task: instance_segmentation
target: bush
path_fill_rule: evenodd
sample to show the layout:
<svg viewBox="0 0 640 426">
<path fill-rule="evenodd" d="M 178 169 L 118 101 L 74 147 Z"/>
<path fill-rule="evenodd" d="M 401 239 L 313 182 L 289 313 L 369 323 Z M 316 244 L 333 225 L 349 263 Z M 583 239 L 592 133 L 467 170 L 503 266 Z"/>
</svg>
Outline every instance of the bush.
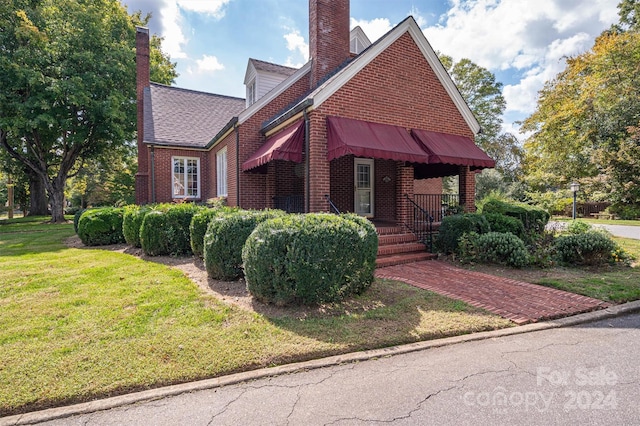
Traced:
<svg viewBox="0 0 640 426">
<path fill-rule="evenodd" d="M 243 258 L 248 290 L 259 300 L 283 305 L 292 303 L 315 304 L 337 301 L 351 294 L 363 292 L 373 282 L 378 241 L 375 229 L 371 223 L 354 215 L 308 214 L 280 217 L 266 221 L 257 226 L 247 240 L 243 250 Z"/>
<path fill-rule="evenodd" d="M 73 221 L 74 227 L 74 231 L 77 235 L 78 231 L 78 226 L 79 220 L 81 216 L 86 210 L 87 209 L 80 209 L 75 212 Z"/>
<path fill-rule="evenodd" d="M 585 232 L 585 233 L 561 236 L 556 239 L 555 246 L 559 260 L 563 263 L 581 265 L 600 265 L 612 261 L 612 253 L 616 248 L 616 244 L 607 236 L 602 233 L 594 231 Z"/>
<path fill-rule="evenodd" d="M 578 234 L 582 234 L 587 232 L 591 230 L 591 225 L 585 222 L 578 220 L 573 220 L 568 224 L 567 229 L 567 231 L 571 234 L 577 235 Z"/>
<path fill-rule="evenodd" d="M 199 257 L 203 257 L 203 251 L 204 237 L 206 233 L 209 222 L 215 217 L 235 211 L 234 209 L 219 206 L 215 208 L 207 208 L 200 211 L 193 216 L 189 229 L 190 231 L 190 241 L 192 252 Z"/>
<path fill-rule="evenodd" d="M 453 253 L 458 253 L 458 246 L 460 237 L 465 233 L 474 232 L 481 234 L 486 233 L 490 231 L 490 226 L 486 219 L 483 215 L 471 213 L 443 217 L 439 230 L 437 242 L 439 248 L 444 254 Z"/>
<path fill-rule="evenodd" d="M 203 251 L 205 266 L 209 276 L 214 279 L 231 280 L 236 279 L 242 276 L 242 249 L 248 237 L 258 224 L 268 219 L 287 214 L 279 210 L 252 211 L 242 210 L 213 218 L 209 223 L 204 238 Z"/>
<path fill-rule="evenodd" d="M 504 233 L 498 232 L 490 232 L 479 236 L 475 243 L 479 261 L 486 263 L 493 263 L 502 264 L 519 268 L 527 265 L 528 261 L 528 252 L 523 241 L 512 233 L 508 232 Z"/>
<path fill-rule="evenodd" d="M 202 208 L 190 203 L 183 204 L 164 204 L 156 206 L 144 216 L 140 231 L 140 238 L 141 246 L 145 254 L 150 256 L 163 255 L 179 255 L 191 253 L 190 236 L 189 228 L 193 215 Z"/>
<path fill-rule="evenodd" d="M 122 208 L 107 207 L 87 210 L 81 214 L 78 223 L 78 235 L 84 244 L 88 246 L 93 246 L 123 243 L 124 237 L 122 232 L 123 212 Z"/>
<path fill-rule="evenodd" d="M 550 218 L 549 213 L 541 208 L 522 203 L 509 203 L 502 201 L 493 199 L 486 202 L 483 206 L 482 214 L 497 213 L 508 216 L 514 217 L 522 221 L 526 232 L 538 234 L 544 231 L 544 229 Z"/>
<path fill-rule="evenodd" d="M 619 219 L 626 220 L 635 220 L 640 219 L 640 205 L 630 204 L 617 203 L 609 207 L 608 209 L 611 213 L 616 215 Z"/>
<path fill-rule="evenodd" d="M 123 233 L 126 243 L 131 246 L 141 248 L 140 231 L 142 224 L 144 218 L 149 211 L 152 211 L 150 206 L 129 205 L 124 207 L 123 222 Z"/>
<path fill-rule="evenodd" d="M 517 236 L 522 239 L 525 235 L 525 230 L 524 225 L 521 220 L 517 218 L 496 213 L 488 213 L 484 215 L 488 222 L 490 226 L 490 230 L 493 232 L 505 233 L 508 232 L 513 234 Z"/>
</svg>

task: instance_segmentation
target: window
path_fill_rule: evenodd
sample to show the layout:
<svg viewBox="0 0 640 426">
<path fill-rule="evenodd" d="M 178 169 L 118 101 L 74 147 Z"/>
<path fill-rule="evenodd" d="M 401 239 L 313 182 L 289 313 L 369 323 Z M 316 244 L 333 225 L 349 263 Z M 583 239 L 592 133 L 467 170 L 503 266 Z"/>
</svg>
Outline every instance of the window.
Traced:
<svg viewBox="0 0 640 426">
<path fill-rule="evenodd" d="M 226 147 L 217 152 L 216 156 L 216 160 L 217 192 L 217 196 L 227 196 L 227 149 Z"/>
<path fill-rule="evenodd" d="M 173 198 L 200 198 L 200 162 L 199 158 L 179 157 L 172 157 L 173 167 L 172 180 L 173 194 Z"/>
<path fill-rule="evenodd" d="M 247 86 L 246 91 L 246 106 L 248 107 L 252 105 L 256 100 L 256 81 L 254 78 L 254 80 L 250 82 Z"/>
</svg>

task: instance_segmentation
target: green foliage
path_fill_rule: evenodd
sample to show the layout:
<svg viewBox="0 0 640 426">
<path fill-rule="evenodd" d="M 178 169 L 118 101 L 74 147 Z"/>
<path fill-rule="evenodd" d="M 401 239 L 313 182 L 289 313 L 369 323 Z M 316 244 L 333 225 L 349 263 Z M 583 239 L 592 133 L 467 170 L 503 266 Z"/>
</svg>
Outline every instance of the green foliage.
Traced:
<svg viewBox="0 0 640 426">
<path fill-rule="evenodd" d="M 468 213 L 466 214 L 458 214 L 444 217 L 439 230 L 437 242 L 439 249 L 444 253 L 457 253 L 458 249 L 459 239 L 464 233 L 475 232 L 479 234 L 490 232 L 490 224 L 484 216 L 479 214 Z"/>
<path fill-rule="evenodd" d="M 603 233 L 594 231 L 590 231 L 584 233 L 561 236 L 556 239 L 555 246 L 559 261 L 567 264 L 584 265 L 601 265 L 606 263 L 612 261 L 612 254 L 616 248 L 616 243 Z"/>
<path fill-rule="evenodd" d="M 190 239 L 192 252 L 199 257 L 203 257 L 204 251 L 204 237 L 207 231 L 209 222 L 214 218 L 235 211 L 235 209 L 224 207 L 220 203 L 215 208 L 205 208 L 194 215 L 190 224 Z"/>
<path fill-rule="evenodd" d="M 246 242 L 243 252 L 243 259 L 248 289 L 257 299 L 282 305 L 294 303 L 315 304 L 337 301 L 350 294 L 363 292 L 373 282 L 378 241 L 375 229 L 371 223 L 354 215 L 307 214 L 303 215 L 290 215 L 268 220 L 257 226 Z"/>
<path fill-rule="evenodd" d="M 563 191 L 542 191 L 544 192 L 531 191 L 527 193 L 528 198 L 531 200 L 532 204 L 536 205 L 553 215 L 563 215 L 572 210 L 573 198 L 568 189 Z"/>
<path fill-rule="evenodd" d="M 203 251 L 205 266 L 209 276 L 214 279 L 231 280 L 239 278 L 242 274 L 242 249 L 248 237 L 258 224 L 268 219 L 287 214 L 279 210 L 250 211 L 242 210 L 215 217 L 209 221 L 207 231 L 204 237 L 204 244 Z"/>
<path fill-rule="evenodd" d="M 131 246 L 141 248 L 140 232 L 144 217 L 151 210 L 151 206 L 128 205 L 124 207 L 123 224 L 123 233 L 126 243 Z"/>
<path fill-rule="evenodd" d="M 608 209 L 611 213 L 616 215 L 619 219 L 626 220 L 635 220 L 640 219 L 640 204 L 628 204 L 618 203 L 609 207 Z"/>
<path fill-rule="evenodd" d="M 74 227 L 74 231 L 77 235 L 78 231 L 78 223 L 81 216 L 83 212 L 87 210 L 85 209 L 79 209 L 75 212 L 73 221 Z"/>
<path fill-rule="evenodd" d="M 538 234 L 543 231 L 550 218 L 549 213 L 541 209 L 524 203 L 508 202 L 497 200 L 490 200 L 483 204 L 482 214 L 496 213 L 517 218 L 524 224 L 526 232 Z"/>
<path fill-rule="evenodd" d="M 201 208 L 191 203 L 184 204 L 164 204 L 156 206 L 144 216 L 140 231 L 140 238 L 141 246 L 145 254 L 152 256 L 161 255 L 179 255 L 191 253 L 190 236 L 189 228 L 192 218 Z"/>
<path fill-rule="evenodd" d="M 118 208 L 107 207 L 87 210 L 80 215 L 78 223 L 78 235 L 84 244 L 88 246 L 93 246 L 123 243 L 124 239 L 122 230 L 123 216 L 123 208 Z"/>
<path fill-rule="evenodd" d="M 574 220 L 570 222 L 569 222 L 567 226 L 567 231 L 571 234 L 577 235 L 578 234 L 582 234 L 590 231 L 591 229 L 591 225 L 583 221 L 578 220 Z"/>
<path fill-rule="evenodd" d="M 135 25 L 141 23 L 138 16 L 129 16 L 126 7 L 116 0 L 105 0 L 90 2 L 71 0 L 46 0 L 40 1 L 4 0 L 0 5 L 0 44 L 2 52 L 0 62 L 0 146 L 25 167 L 31 169 L 43 183 L 49 196 L 53 222 L 63 222 L 64 194 L 67 177 L 76 173 L 83 162 L 94 160 L 134 138 L 136 123 L 135 42 L 136 34 Z M 157 54 L 158 43 L 152 47 L 152 66 L 160 61 L 164 67 L 174 68 L 166 56 Z"/>
<path fill-rule="evenodd" d="M 528 265 L 529 254 L 523 241 L 512 233 L 491 232 L 481 235 L 474 232 L 463 234 L 460 240 L 461 254 L 462 260 L 473 262 L 502 264 L 519 268 Z"/>
<path fill-rule="evenodd" d="M 509 232 L 521 238 L 525 237 L 525 230 L 524 225 L 520 219 L 513 217 L 497 213 L 487 213 L 483 214 L 489 223 L 491 231 L 494 232 L 505 233 Z"/>
</svg>

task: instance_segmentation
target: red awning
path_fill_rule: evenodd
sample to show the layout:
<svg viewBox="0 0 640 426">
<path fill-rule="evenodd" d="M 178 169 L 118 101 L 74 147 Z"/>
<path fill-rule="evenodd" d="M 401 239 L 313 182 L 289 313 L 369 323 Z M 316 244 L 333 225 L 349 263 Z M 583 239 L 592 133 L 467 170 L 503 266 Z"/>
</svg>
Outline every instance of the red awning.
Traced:
<svg viewBox="0 0 640 426">
<path fill-rule="evenodd" d="M 247 171 L 263 165 L 274 160 L 283 160 L 301 163 L 304 139 L 304 120 L 299 120 L 295 124 L 269 137 L 261 147 L 246 161 L 242 165 L 242 170 Z"/>
<path fill-rule="evenodd" d="M 331 116 L 327 118 L 328 161 L 350 154 L 360 157 L 364 157 L 420 163 L 429 163 L 429 157 L 415 140 L 409 134 L 405 128 L 397 126 Z"/>
<path fill-rule="evenodd" d="M 495 162 L 468 137 L 416 129 L 411 129 L 412 136 L 423 145 L 425 151 L 429 153 L 429 164 L 447 164 L 461 166 L 469 166 L 472 170 L 495 167 Z"/>
</svg>

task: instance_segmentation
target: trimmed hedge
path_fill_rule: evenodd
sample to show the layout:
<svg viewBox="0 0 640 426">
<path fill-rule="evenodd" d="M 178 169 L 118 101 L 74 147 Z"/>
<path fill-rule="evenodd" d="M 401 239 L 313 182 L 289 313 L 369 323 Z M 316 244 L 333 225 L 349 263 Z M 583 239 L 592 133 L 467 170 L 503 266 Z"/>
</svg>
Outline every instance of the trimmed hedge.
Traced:
<svg viewBox="0 0 640 426">
<path fill-rule="evenodd" d="M 213 218 L 236 211 L 238 209 L 219 206 L 214 208 L 207 208 L 196 213 L 193 217 L 189 227 L 190 233 L 190 241 L 192 252 L 199 257 L 203 257 L 204 251 L 204 238 L 209 223 Z"/>
<path fill-rule="evenodd" d="M 190 203 L 183 204 L 164 204 L 156 206 L 144 216 L 140 230 L 140 238 L 141 246 L 145 254 L 150 256 L 163 255 L 179 255 L 191 253 L 190 234 L 189 228 L 193 216 L 202 208 Z"/>
<path fill-rule="evenodd" d="M 601 232 L 591 231 L 583 233 L 561 236 L 556 239 L 555 244 L 555 248 L 560 261 L 567 264 L 588 265 L 601 265 L 612 261 L 612 253 L 617 249 L 615 242 Z"/>
<path fill-rule="evenodd" d="M 203 248 L 204 263 L 209 277 L 224 280 L 233 280 L 242 276 L 242 249 L 248 237 L 258 224 L 268 219 L 287 214 L 283 211 L 277 210 L 252 211 L 246 210 L 241 210 L 210 219 L 204 239 Z"/>
<path fill-rule="evenodd" d="M 115 244 L 125 242 L 122 230 L 123 216 L 123 208 L 104 207 L 86 210 L 80 215 L 78 222 L 78 235 L 84 244 L 88 246 L 93 246 Z"/>
<path fill-rule="evenodd" d="M 126 243 L 134 247 L 141 248 L 140 231 L 144 217 L 152 208 L 149 206 L 128 205 L 124 207 L 123 224 L 123 233 Z"/>
<path fill-rule="evenodd" d="M 473 232 L 480 234 L 490 232 L 491 228 L 486 218 L 482 215 L 474 213 L 468 213 L 464 214 L 458 214 L 444 217 L 440 226 L 438 235 L 437 244 L 440 250 L 445 254 L 452 253 L 458 253 L 459 241 L 461 236 L 466 233 Z"/>
<path fill-rule="evenodd" d="M 79 208 L 74 215 L 74 219 L 73 221 L 74 227 L 74 231 L 77 235 L 78 231 L 78 225 L 81 215 L 87 210 L 85 209 Z"/>
<path fill-rule="evenodd" d="M 489 224 L 491 232 L 507 233 L 508 232 L 522 239 L 525 235 L 525 227 L 521 220 L 517 218 L 496 213 L 488 213 L 484 214 Z"/>
<path fill-rule="evenodd" d="M 351 294 L 364 292 L 373 282 L 378 241 L 374 226 L 369 222 L 354 215 L 308 214 L 279 217 L 259 224 L 246 241 L 242 255 L 248 290 L 259 300 L 284 305 L 293 303 L 314 304 L 337 301 Z"/>
<path fill-rule="evenodd" d="M 493 199 L 486 202 L 483 206 L 482 214 L 496 213 L 517 218 L 521 220 L 527 232 L 539 234 L 543 232 L 550 218 L 549 213 L 542 209 L 537 207 L 522 203 L 509 203 L 499 200 Z"/>
</svg>

